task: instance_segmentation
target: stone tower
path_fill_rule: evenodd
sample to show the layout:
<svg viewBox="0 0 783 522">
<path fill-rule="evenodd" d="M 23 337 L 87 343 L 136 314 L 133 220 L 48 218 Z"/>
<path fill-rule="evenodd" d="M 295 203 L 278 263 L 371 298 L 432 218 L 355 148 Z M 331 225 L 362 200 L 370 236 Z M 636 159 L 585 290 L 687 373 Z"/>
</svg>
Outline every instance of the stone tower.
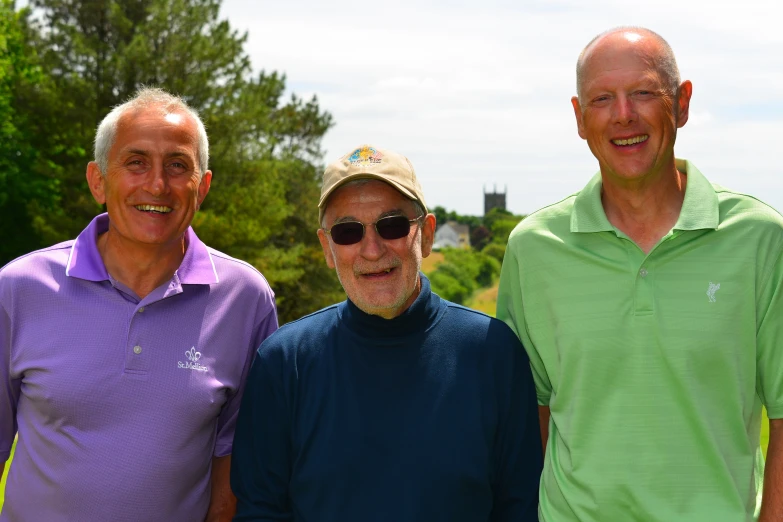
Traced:
<svg viewBox="0 0 783 522">
<path fill-rule="evenodd" d="M 500 193 L 497 192 L 497 188 L 496 185 L 493 189 L 493 192 L 488 192 L 484 188 L 484 215 L 486 215 L 491 209 L 496 208 L 501 208 L 502 210 L 506 210 L 506 194 L 507 188 L 504 188 L 504 192 Z"/>
</svg>

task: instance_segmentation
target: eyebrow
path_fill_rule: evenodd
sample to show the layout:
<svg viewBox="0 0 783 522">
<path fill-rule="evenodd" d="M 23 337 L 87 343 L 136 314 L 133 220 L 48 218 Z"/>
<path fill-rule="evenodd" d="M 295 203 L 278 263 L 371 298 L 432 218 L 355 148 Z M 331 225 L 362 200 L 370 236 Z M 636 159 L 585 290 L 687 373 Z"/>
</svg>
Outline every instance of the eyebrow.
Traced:
<svg viewBox="0 0 783 522">
<path fill-rule="evenodd" d="M 173 151 L 165 153 L 164 158 L 168 159 L 173 158 L 180 158 L 191 159 L 190 155 L 185 152 L 179 151 Z M 142 149 L 137 149 L 127 149 L 124 153 L 126 154 L 135 155 L 150 156 L 150 151 Z"/>
<path fill-rule="evenodd" d="M 402 209 L 394 209 L 381 213 L 375 221 L 382 219 L 386 217 L 397 216 L 401 215 L 406 216 L 406 215 Z M 345 222 L 360 222 L 360 220 L 353 216 L 350 215 L 337 218 L 332 225 Z"/>
</svg>

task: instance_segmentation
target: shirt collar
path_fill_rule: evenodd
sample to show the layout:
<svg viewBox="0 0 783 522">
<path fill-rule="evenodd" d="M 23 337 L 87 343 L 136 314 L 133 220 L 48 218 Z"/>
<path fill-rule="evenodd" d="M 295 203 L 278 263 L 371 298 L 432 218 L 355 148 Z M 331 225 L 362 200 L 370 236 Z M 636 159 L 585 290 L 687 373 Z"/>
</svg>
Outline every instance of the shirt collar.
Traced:
<svg viewBox="0 0 783 522">
<path fill-rule="evenodd" d="M 686 191 L 678 220 L 673 228 L 679 230 L 717 229 L 719 222 L 719 215 L 718 198 L 712 185 L 690 161 L 683 159 L 676 159 L 676 168 L 687 175 Z M 606 216 L 601 200 L 602 177 L 599 170 L 577 195 L 573 207 L 571 215 L 571 232 L 586 233 L 615 230 Z"/>
<path fill-rule="evenodd" d="M 66 269 L 67 276 L 93 281 L 104 281 L 110 278 L 97 246 L 97 239 L 99 235 L 107 231 L 109 226 L 109 218 L 106 212 L 95 217 L 90 223 L 79 235 L 72 246 Z M 187 228 L 186 235 L 187 248 L 182 263 L 174 275 L 174 279 L 178 279 L 179 284 L 212 284 L 220 282 L 209 248 L 197 237 L 191 226 Z"/>
<path fill-rule="evenodd" d="M 423 332 L 436 322 L 437 315 L 441 312 L 440 306 L 441 300 L 437 294 L 432 293 L 430 283 L 427 277 L 421 271 L 419 274 L 421 285 L 419 294 L 411 305 L 398 316 L 391 319 L 387 319 L 364 312 L 349 299 L 343 302 L 340 307 L 341 318 L 349 328 L 361 335 L 378 339 L 383 338 L 395 339 Z"/>
</svg>

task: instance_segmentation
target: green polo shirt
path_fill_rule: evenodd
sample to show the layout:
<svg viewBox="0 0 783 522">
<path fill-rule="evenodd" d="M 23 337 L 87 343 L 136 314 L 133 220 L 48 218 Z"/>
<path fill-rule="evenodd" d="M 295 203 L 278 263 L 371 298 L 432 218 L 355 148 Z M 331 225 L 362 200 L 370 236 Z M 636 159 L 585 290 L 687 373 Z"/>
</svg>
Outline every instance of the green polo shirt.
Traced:
<svg viewBox="0 0 783 522">
<path fill-rule="evenodd" d="M 608 221 L 601 203 L 601 177 L 598 173 L 580 193 L 530 215 L 511 233 L 501 276 L 497 315 L 514 329 L 529 352 L 540 404 L 551 407 L 550 433 L 541 484 L 539 518 L 545 522 L 731 522 L 755 520 L 764 467 L 759 444 L 761 404 L 765 405 L 771 418 L 783 418 L 783 217 L 756 199 L 711 184 L 690 162 L 677 160 L 678 169 L 688 175 L 682 211 L 674 228 L 647 254 Z"/>
</svg>

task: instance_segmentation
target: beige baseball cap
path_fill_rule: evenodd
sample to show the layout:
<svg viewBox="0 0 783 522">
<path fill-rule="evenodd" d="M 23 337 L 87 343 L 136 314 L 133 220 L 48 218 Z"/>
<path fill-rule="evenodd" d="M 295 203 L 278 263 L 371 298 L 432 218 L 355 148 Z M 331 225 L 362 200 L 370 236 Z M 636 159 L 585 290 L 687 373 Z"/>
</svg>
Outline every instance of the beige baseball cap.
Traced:
<svg viewBox="0 0 783 522">
<path fill-rule="evenodd" d="M 413 166 L 407 158 L 393 151 L 382 149 L 369 145 L 361 145 L 328 166 L 324 172 L 319 207 L 319 224 L 322 220 L 326 203 L 330 195 L 339 187 L 349 181 L 357 179 L 376 179 L 389 183 L 405 196 L 420 203 L 426 214 L 427 210 L 422 189 L 417 179 Z"/>
</svg>

